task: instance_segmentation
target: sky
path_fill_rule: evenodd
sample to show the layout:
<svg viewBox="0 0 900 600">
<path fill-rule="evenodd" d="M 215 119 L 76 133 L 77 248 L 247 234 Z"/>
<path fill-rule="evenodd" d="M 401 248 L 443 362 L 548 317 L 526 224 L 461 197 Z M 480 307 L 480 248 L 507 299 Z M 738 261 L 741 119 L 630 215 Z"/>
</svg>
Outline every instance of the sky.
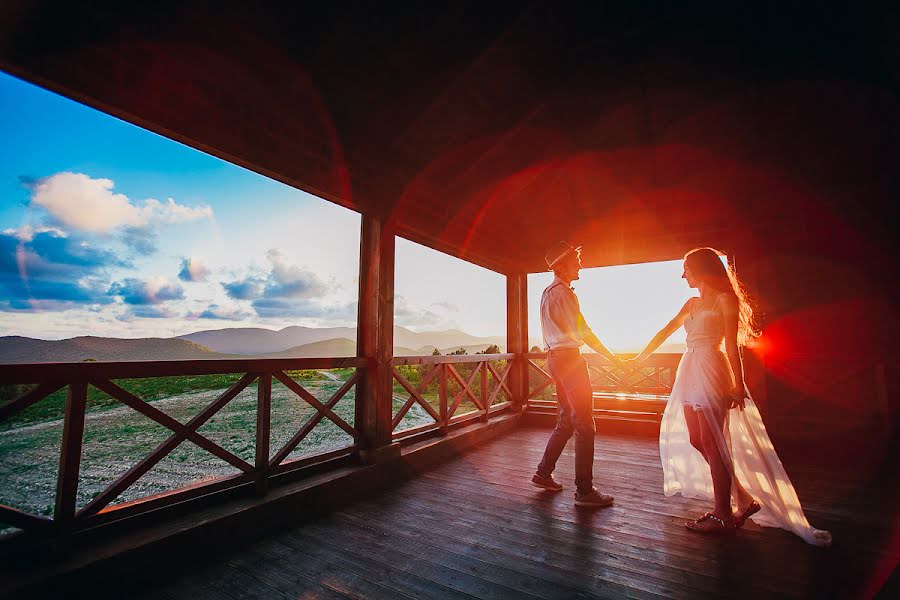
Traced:
<svg viewBox="0 0 900 600">
<path fill-rule="evenodd" d="M 688 298 L 696 294 L 681 277 L 683 270 L 683 260 L 583 269 L 578 279 L 572 283 L 587 324 L 607 348 L 614 352 L 637 352 L 677 314 Z M 530 337 L 541 339 L 539 308 L 542 291 L 553 281 L 553 274 L 548 272 L 528 275 L 528 309 Z M 666 344 L 684 344 L 685 330 L 680 329 L 670 337 Z"/>
<path fill-rule="evenodd" d="M 155 134 L 0 72 L 0 301 L 0 334 L 55 339 L 84 335 L 123 337 L 168 336 L 224 327 L 353 326 L 356 322 L 360 217 L 357 213 Z M 505 335 L 505 284 L 500 275 L 401 239 L 397 241 L 396 322 L 415 330 L 463 329 L 476 335 Z M 467 290 L 479 288 L 478 303 Z"/>
<path fill-rule="evenodd" d="M 360 218 L 357 213 L 155 134 L 0 72 L 0 301 L 0 334 L 56 339 L 85 335 L 120 337 L 165 337 L 224 327 L 355 326 Z M 417 331 L 460 329 L 478 336 L 505 336 L 505 277 L 398 237 L 396 246 L 395 323 Z M 689 291 L 680 278 L 681 262 L 585 270 L 576 287 L 588 322 L 610 348 L 627 352 L 645 341 L 679 309 Z M 541 338 L 537 307 L 541 292 L 552 276 L 546 273 L 529 276 L 530 337 Z"/>
</svg>

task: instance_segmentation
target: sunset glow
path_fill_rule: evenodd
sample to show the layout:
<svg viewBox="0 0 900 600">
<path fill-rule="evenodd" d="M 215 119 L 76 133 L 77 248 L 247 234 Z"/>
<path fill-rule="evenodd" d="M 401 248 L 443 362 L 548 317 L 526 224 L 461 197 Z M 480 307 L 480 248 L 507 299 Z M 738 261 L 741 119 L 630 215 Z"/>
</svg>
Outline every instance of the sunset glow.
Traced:
<svg viewBox="0 0 900 600">
<path fill-rule="evenodd" d="M 572 283 L 580 302 L 582 312 L 588 324 L 606 346 L 614 352 L 638 352 L 670 320 L 675 316 L 688 298 L 696 294 L 681 277 L 683 270 L 683 260 L 583 269 L 578 280 Z M 540 337 L 539 305 L 543 289 L 553 281 L 553 273 L 531 274 L 528 279 L 529 317 L 530 337 Z M 685 334 L 681 328 L 658 351 L 679 352 L 683 350 Z"/>
</svg>

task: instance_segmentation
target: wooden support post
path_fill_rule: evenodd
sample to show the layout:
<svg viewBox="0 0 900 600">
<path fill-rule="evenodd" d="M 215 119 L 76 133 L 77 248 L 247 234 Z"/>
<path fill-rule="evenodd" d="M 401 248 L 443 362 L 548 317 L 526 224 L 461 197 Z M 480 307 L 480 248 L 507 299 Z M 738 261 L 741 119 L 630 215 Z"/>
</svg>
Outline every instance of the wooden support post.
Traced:
<svg viewBox="0 0 900 600">
<path fill-rule="evenodd" d="M 258 392 L 256 433 L 255 478 L 255 489 L 258 494 L 266 494 L 268 489 L 270 439 L 272 373 L 261 373 L 257 381 Z"/>
<path fill-rule="evenodd" d="M 59 554 L 67 554 L 71 548 L 82 451 L 87 389 L 87 383 L 72 383 L 68 387 L 59 465 L 54 520 L 57 535 L 55 551 Z"/>
<path fill-rule="evenodd" d="M 393 355 L 394 268 L 395 238 L 393 226 L 374 216 L 363 214 L 361 227 L 357 355 L 367 360 L 364 372 L 357 386 L 355 428 L 360 432 L 359 443 L 360 456 L 364 462 L 374 462 L 399 454 L 399 445 L 391 445 L 393 381 L 391 362 Z"/>
<path fill-rule="evenodd" d="M 481 386 L 480 395 L 481 401 L 484 408 L 483 413 L 481 417 L 481 421 L 486 422 L 488 419 L 489 413 L 488 398 L 489 400 L 488 389 L 488 375 L 487 362 L 476 364 L 476 368 L 481 368 L 480 381 L 480 388 Z"/>
<path fill-rule="evenodd" d="M 447 364 L 442 364 L 435 367 L 441 370 L 438 375 L 439 387 L 439 404 L 441 423 L 441 435 L 447 436 L 449 429 L 448 399 L 447 394 Z"/>
<path fill-rule="evenodd" d="M 509 375 L 510 389 L 513 395 L 510 400 L 517 405 L 524 406 L 527 400 L 528 392 L 528 362 L 524 355 L 528 350 L 527 281 L 526 273 L 507 274 L 507 352 L 516 354 Z"/>
</svg>

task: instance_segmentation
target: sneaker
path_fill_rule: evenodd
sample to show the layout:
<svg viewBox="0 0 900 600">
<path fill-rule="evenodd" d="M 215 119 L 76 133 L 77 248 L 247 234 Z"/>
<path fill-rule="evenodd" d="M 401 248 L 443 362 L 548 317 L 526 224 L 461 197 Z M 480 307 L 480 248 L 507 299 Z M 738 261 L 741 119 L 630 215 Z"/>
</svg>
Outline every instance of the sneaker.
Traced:
<svg viewBox="0 0 900 600">
<path fill-rule="evenodd" d="M 576 491 L 575 495 L 575 506 L 598 507 L 606 507 L 612 505 L 614 501 L 613 497 L 609 495 L 599 493 L 594 487 L 588 492 L 581 493 Z"/>
<path fill-rule="evenodd" d="M 552 476 L 545 477 L 535 473 L 531 481 L 532 485 L 539 488 L 554 491 L 560 491 L 563 489 L 563 485 L 557 481 Z"/>
</svg>

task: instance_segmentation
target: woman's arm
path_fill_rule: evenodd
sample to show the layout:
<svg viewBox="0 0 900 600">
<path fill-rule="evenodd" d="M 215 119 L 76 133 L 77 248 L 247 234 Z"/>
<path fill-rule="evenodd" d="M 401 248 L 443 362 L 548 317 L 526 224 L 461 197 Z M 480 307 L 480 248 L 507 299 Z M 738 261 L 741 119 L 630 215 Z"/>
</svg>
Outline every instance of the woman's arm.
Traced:
<svg viewBox="0 0 900 600">
<path fill-rule="evenodd" d="M 732 408 L 737 407 L 743 409 L 746 392 L 740 350 L 737 341 L 737 337 L 739 322 L 739 307 L 737 298 L 733 295 L 726 293 L 720 299 L 720 304 L 724 320 L 725 332 L 725 350 L 734 378 L 734 386 L 732 390 Z"/>
<path fill-rule="evenodd" d="M 677 315 L 662 329 L 658 332 L 634 360 L 636 362 L 640 362 L 644 360 L 651 354 L 679 328 L 683 325 L 687 317 L 690 313 L 691 306 L 694 298 L 690 298 L 683 306 Z"/>
</svg>

